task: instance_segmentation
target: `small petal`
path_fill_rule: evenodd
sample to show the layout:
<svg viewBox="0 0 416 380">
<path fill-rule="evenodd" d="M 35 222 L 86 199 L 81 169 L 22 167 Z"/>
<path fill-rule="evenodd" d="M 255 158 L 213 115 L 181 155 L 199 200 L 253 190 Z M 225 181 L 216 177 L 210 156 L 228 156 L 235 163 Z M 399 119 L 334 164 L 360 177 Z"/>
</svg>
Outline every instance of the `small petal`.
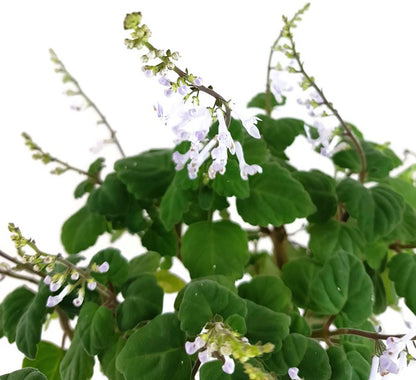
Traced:
<svg viewBox="0 0 416 380">
<path fill-rule="evenodd" d="M 159 83 L 164 86 L 170 86 L 171 84 L 171 83 L 166 77 L 162 76 L 159 79 Z"/>
<path fill-rule="evenodd" d="M 178 88 L 178 93 L 183 96 L 187 95 L 190 91 L 189 87 L 185 85 L 183 85 Z"/>
<path fill-rule="evenodd" d="M 82 305 L 83 299 L 83 298 L 78 297 L 73 300 L 73 305 L 76 307 L 80 307 Z"/>
<path fill-rule="evenodd" d="M 289 377 L 293 380 L 301 380 L 299 376 L 298 375 L 299 369 L 295 367 L 291 367 L 293 368 L 289 368 L 288 373 Z"/>
<path fill-rule="evenodd" d="M 106 261 L 104 262 L 99 266 L 97 271 L 100 273 L 104 273 L 108 272 L 108 271 L 110 267 L 109 263 Z"/>
<path fill-rule="evenodd" d="M 229 356 L 224 356 L 225 361 L 222 367 L 223 371 L 228 374 L 232 374 L 234 371 L 235 367 L 235 363 L 233 359 Z"/>
<path fill-rule="evenodd" d="M 74 282 L 75 281 L 79 279 L 79 273 L 75 271 L 71 274 L 71 278 Z"/>
<path fill-rule="evenodd" d="M 205 342 L 203 339 L 198 336 L 195 340 L 194 342 L 186 342 L 185 345 L 185 350 L 189 356 L 193 354 L 203 347 L 204 347 L 206 343 Z"/>
<path fill-rule="evenodd" d="M 194 81 L 193 84 L 195 84 L 197 86 L 201 86 L 203 83 L 203 81 L 201 77 L 197 77 Z"/>
<path fill-rule="evenodd" d="M 89 281 L 87 285 L 88 289 L 92 291 L 95 290 L 95 289 L 97 285 L 98 284 L 94 281 Z"/>
<path fill-rule="evenodd" d="M 379 359 L 377 356 L 374 356 L 372 359 L 372 363 L 371 370 L 369 378 L 369 380 L 377 380 L 378 375 Z"/>
<path fill-rule="evenodd" d="M 47 300 L 46 305 L 48 307 L 54 307 L 62 300 L 58 297 L 60 296 L 49 296 Z"/>
<path fill-rule="evenodd" d="M 44 279 L 44 281 L 43 279 L 44 284 L 48 285 L 51 284 L 52 280 L 51 276 L 47 275 Z"/>
</svg>

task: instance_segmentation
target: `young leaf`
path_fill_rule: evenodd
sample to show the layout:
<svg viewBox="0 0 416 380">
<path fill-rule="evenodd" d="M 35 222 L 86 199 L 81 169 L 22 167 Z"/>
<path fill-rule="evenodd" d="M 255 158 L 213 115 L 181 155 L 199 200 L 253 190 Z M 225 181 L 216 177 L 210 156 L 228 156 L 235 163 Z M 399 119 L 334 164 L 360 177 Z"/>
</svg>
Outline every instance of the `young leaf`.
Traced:
<svg viewBox="0 0 416 380">
<path fill-rule="evenodd" d="M 77 325 L 78 332 L 82 345 L 87 353 L 92 356 L 96 355 L 109 346 L 114 335 L 115 322 L 111 312 L 107 307 L 98 305 L 92 302 L 85 302 L 82 306 Z"/>
<path fill-rule="evenodd" d="M 200 222 L 190 225 L 182 239 L 182 256 L 184 265 L 189 271 L 192 278 L 215 274 L 221 274 L 229 276 L 235 279 L 242 277 L 245 266 L 249 258 L 246 233 L 242 230 L 240 226 L 229 221 L 224 220 L 217 222 Z"/>
<path fill-rule="evenodd" d="M 2 304 L 3 314 L 2 321 L 3 319 L 3 330 L 4 334 L 8 339 L 9 343 L 14 343 L 16 336 L 16 330 L 20 319 L 28 308 L 32 302 L 35 296 L 34 292 L 23 286 L 18 288 L 17 288 L 7 295 Z"/>
<path fill-rule="evenodd" d="M 185 285 L 185 282 L 178 276 L 166 270 L 160 270 L 155 273 L 158 285 L 162 288 L 165 293 L 176 293 L 182 289 Z"/>
<path fill-rule="evenodd" d="M 91 246 L 94 245 L 98 237 L 106 231 L 106 220 L 101 214 L 90 212 L 86 205 L 74 214 L 63 224 L 61 234 L 61 240 L 67 252 L 71 254 L 74 254 L 86 249 Z"/>
<path fill-rule="evenodd" d="M 238 212 L 245 221 L 253 225 L 266 225 L 271 224 L 278 226 L 293 222 L 296 218 L 305 217 L 317 211 L 311 200 L 309 195 L 305 190 L 301 183 L 297 180 L 285 169 L 276 163 L 263 164 L 263 173 L 249 178 L 250 192 L 250 197 L 243 199 L 237 199 L 237 208 Z"/>
<path fill-rule="evenodd" d="M 128 191 L 134 195 L 138 199 L 150 199 L 157 198 L 163 195 L 172 180 L 175 173 L 172 158 L 172 151 L 165 149 L 156 149 L 147 151 L 136 156 L 124 158 L 116 162 L 114 166 L 116 172 L 121 181 L 127 186 Z"/>
<path fill-rule="evenodd" d="M 123 291 L 124 301 L 117 307 L 117 323 L 120 330 L 125 331 L 135 327 L 140 322 L 146 320 L 150 320 L 162 312 L 163 302 L 163 290 L 157 283 L 156 277 L 149 273 L 144 273 L 133 280 Z"/>
<path fill-rule="evenodd" d="M 178 316 L 180 321 L 181 329 L 186 332 L 189 336 L 195 336 L 200 333 L 205 324 L 210 321 L 216 315 L 222 316 L 224 320 L 231 315 L 236 314 L 245 317 L 247 309 L 245 301 L 234 293 L 216 282 L 211 280 L 200 280 L 188 284 L 185 288 L 182 301 L 179 307 L 179 311 Z"/>
<path fill-rule="evenodd" d="M 92 272 L 91 275 L 98 281 L 104 284 L 111 282 L 116 287 L 120 286 L 126 282 L 128 274 L 129 266 L 127 260 L 123 257 L 118 249 L 110 248 L 102 250 L 95 254 L 90 261 L 90 265 L 94 264 L 100 265 L 106 261 L 109 265 L 109 270 L 104 273 Z"/>
<path fill-rule="evenodd" d="M 238 288 L 238 293 L 240 297 L 250 300 L 260 305 L 267 307 L 276 312 L 286 312 L 289 308 L 291 304 L 291 293 L 290 291 L 279 277 L 264 275 L 254 277 L 250 282 L 242 283 Z"/>
<path fill-rule="evenodd" d="M 38 343 L 37 348 L 36 357 L 32 360 L 27 358 L 24 358 L 22 366 L 23 368 L 29 367 L 36 368 L 46 376 L 48 380 L 61 380 L 59 369 L 60 363 L 63 358 L 65 354 L 65 351 L 59 347 L 49 342 L 43 341 Z"/>
<path fill-rule="evenodd" d="M 50 294 L 49 288 L 41 283 L 38 291 L 26 311 L 22 315 L 16 327 L 16 344 L 19 350 L 27 357 L 32 359 L 36 357 L 37 345 L 41 339 L 42 326 L 47 312 L 46 304 L 47 299 Z"/>
<path fill-rule="evenodd" d="M 146 325 L 133 333 L 122 349 L 116 360 L 116 366 L 119 371 L 122 372 L 126 380 L 137 380 L 160 379 L 182 380 L 190 378 L 191 370 L 190 358 L 185 351 L 185 334 L 179 329 L 179 322 L 177 318 L 174 314 L 163 314 L 155 318 Z"/>
<path fill-rule="evenodd" d="M 91 378 L 93 374 L 94 361 L 94 357 L 91 357 L 85 350 L 82 343 L 78 332 L 76 328 L 74 336 L 72 340 L 69 348 L 62 360 L 59 367 L 60 372 L 62 380 L 83 380 Z"/>
</svg>

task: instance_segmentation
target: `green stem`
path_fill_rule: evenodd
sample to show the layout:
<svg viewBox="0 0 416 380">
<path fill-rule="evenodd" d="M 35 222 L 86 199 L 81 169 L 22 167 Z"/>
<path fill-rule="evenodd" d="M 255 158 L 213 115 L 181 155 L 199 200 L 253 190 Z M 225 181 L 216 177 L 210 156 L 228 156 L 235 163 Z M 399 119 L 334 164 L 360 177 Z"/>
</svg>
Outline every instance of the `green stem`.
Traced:
<svg viewBox="0 0 416 380">
<path fill-rule="evenodd" d="M 341 117 L 338 112 L 328 100 L 323 92 L 323 90 L 318 87 L 313 78 L 310 77 L 305 71 L 303 63 L 301 62 L 299 54 L 296 49 L 294 40 L 293 35 L 290 30 L 289 21 L 286 20 L 287 33 L 286 36 L 290 41 L 293 57 L 296 61 L 299 67 L 300 71 L 299 71 L 314 89 L 315 89 L 322 99 L 323 102 L 337 119 L 343 128 L 346 134 L 350 139 L 352 144 L 355 148 L 360 157 L 361 165 L 361 170 L 359 174 L 360 180 L 363 184 L 366 179 L 367 164 L 365 154 L 361 145 L 361 144 L 354 134 L 351 129 L 348 125 Z"/>
</svg>

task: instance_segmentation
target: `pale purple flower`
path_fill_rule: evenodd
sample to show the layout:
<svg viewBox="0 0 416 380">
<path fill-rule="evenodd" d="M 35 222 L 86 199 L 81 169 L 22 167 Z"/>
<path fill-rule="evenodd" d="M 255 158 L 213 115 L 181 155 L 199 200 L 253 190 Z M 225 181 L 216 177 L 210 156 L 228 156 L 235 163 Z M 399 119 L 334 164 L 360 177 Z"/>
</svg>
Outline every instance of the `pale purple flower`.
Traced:
<svg viewBox="0 0 416 380">
<path fill-rule="evenodd" d="M 164 90 L 164 94 L 166 97 L 170 97 L 174 92 L 172 88 L 168 88 Z"/>
<path fill-rule="evenodd" d="M 235 154 L 235 148 L 233 139 L 227 127 L 222 110 L 218 109 L 217 108 L 216 116 L 217 114 L 217 119 L 219 123 L 218 130 L 218 142 L 220 146 L 225 146 L 229 150 L 231 154 Z"/>
<path fill-rule="evenodd" d="M 256 125 L 257 123 L 257 121 L 262 120 L 255 116 L 252 116 L 246 119 L 242 119 L 242 123 L 245 129 L 246 129 L 250 136 L 254 137 L 254 138 L 258 139 L 261 137 L 258 129 Z"/>
<path fill-rule="evenodd" d="M 71 275 L 71 280 L 76 281 L 79 279 L 79 273 L 77 271 L 73 271 L 73 273 Z"/>
<path fill-rule="evenodd" d="M 82 288 L 78 291 L 78 295 L 73 301 L 73 305 L 77 307 L 79 307 L 81 306 L 83 301 L 84 301 L 84 289 Z"/>
<path fill-rule="evenodd" d="M 191 355 L 195 353 L 203 347 L 204 347 L 206 343 L 202 338 L 198 336 L 193 343 L 188 341 L 185 344 L 185 350 L 188 355 Z"/>
<path fill-rule="evenodd" d="M 47 275 L 43 280 L 44 284 L 49 285 L 51 284 L 52 280 L 51 276 Z"/>
<path fill-rule="evenodd" d="M 187 85 L 183 85 L 179 87 L 177 91 L 178 91 L 179 94 L 183 96 L 187 95 L 190 91 L 189 87 Z"/>
<path fill-rule="evenodd" d="M 277 102 L 280 103 L 283 101 L 283 97 L 285 92 L 288 92 L 293 90 L 293 86 L 289 83 L 286 77 L 287 77 L 288 73 L 282 71 L 276 70 L 272 70 L 270 76 L 271 81 L 270 84 L 270 89 L 273 94 L 274 95 Z"/>
<path fill-rule="evenodd" d="M 96 154 L 97 154 L 103 149 L 104 145 L 104 141 L 102 140 L 97 140 L 96 144 L 89 149 L 91 153 Z"/>
<path fill-rule="evenodd" d="M 295 367 L 291 367 L 293 368 L 289 368 L 288 373 L 289 377 L 293 380 L 301 380 L 301 379 L 298 375 L 299 369 Z"/>
<path fill-rule="evenodd" d="M 95 290 L 95 289 L 97 285 L 98 284 L 94 281 L 89 281 L 87 284 L 88 289 L 92 291 Z"/>
<path fill-rule="evenodd" d="M 62 286 L 63 282 L 63 278 L 62 276 L 56 281 L 54 281 L 50 282 L 49 287 L 51 292 L 54 292 L 58 290 Z"/>
<path fill-rule="evenodd" d="M 203 83 L 203 81 L 201 77 L 197 77 L 193 82 L 193 84 L 195 84 L 197 86 L 201 86 Z"/>
<path fill-rule="evenodd" d="M 106 261 L 104 262 L 98 266 L 97 271 L 97 272 L 101 273 L 105 273 L 108 272 L 108 271 L 110 267 L 109 263 Z"/>
<path fill-rule="evenodd" d="M 142 67 L 142 71 L 143 71 L 145 76 L 149 78 L 153 76 L 154 75 L 152 70 L 146 68 L 146 66 L 144 66 Z"/>
<path fill-rule="evenodd" d="M 67 294 L 72 290 L 72 286 L 71 285 L 67 285 L 58 295 L 54 296 L 49 296 L 47 300 L 46 306 L 49 307 L 53 307 L 60 303 Z"/>
<path fill-rule="evenodd" d="M 232 374 L 234 372 L 235 368 L 235 363 L 233 359 L 229 356 L 225 356 L 225 355 L 223 356 L 225 361 L 222 367 L 223 371 L 228 374 Z"/>
<path fill-rule="evenodd" d="M 262 169 L 259 165 L 255 164 L 250 165 L 246 163 L 245 158 L 244 160 L 243 150 L 240 142 L 236 141 L 235 140 L 236 155 L 239 163 L 240 173 L 242 179 L 246 180 L 248 179 L 248 175 L 253 175 L 257 173 L 262 173 Z"/>
<path fill-rule="evenodd" d="M 159 81 L 160 84 L 164 86 L 170 86 L 171 84 L 170 80 L 165 77 L 166 76 L 161 76 L 158 81 Z"/>
</svg>

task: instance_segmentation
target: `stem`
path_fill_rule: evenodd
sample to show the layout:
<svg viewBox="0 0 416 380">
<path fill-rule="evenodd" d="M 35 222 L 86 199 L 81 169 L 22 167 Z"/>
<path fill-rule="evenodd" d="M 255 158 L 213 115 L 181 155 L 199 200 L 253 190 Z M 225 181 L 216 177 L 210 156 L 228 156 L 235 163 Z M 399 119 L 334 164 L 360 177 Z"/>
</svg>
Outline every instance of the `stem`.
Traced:
<svg viewBox="0 0 416 380">
<path fill-rule="evenodd" d="M 115 143 L 122 157 L 125 158 L 126 156 L 118 140 L 116 135 L 116 131 L 112 128 L 106 118 L 97 106 L 86 94 L 82 89 L 77 80 L 68 72 L 63 63 L 59 59 L 53 50 L 50 51 L 53 57 L 54 62 L 60 66 L 61 71 L 67 75 L 76 88 L 78 94 L 82 96 L 86 101 L 88 105 L 92 107 L 99 117 L 99 124 L 103 124 L 109 132 L 111 141 Z"/>
<path fill-rule="evenodd" d="M 271 63 L 273 56 L 274 52 L 275 52 L 280 40 L 283 36 L 283 28 L 279 35 L 273 44 L 270 50 L 269 54 L 267 67 L 266 84 L 265 100 L 266 112 L 266 116 L 271 116 L 271 100 L 270 81 L 271 83 L 270 77 L 272 66 L 271 68 Z M 289 22 L 290 24 L 294 23 L 297 18 L 303 13 L 307 10 L 310 4 L 308 2 L 302 9 L 295 13 L 295 14 Z"/>
<path fill-rule="evenodd" d="M 322 90 L 318 87 L 313 78 L 308 75 L 305 70 L 302 62 L 301 62 L 299 54 L 296 49 L 294 39 L 289 26 L 288 21 L 286 21 L 287 31 L 286 35 L 290 42 L 292 50 L 293 57 L 296 61 L 299 67 L 300 71 L 299 71 L 314 89 L 315 89 L 322 99 L 323 103 L 327 106 L 340 123 L 344 130 L 346 134 L 350 139 L 352 144 L 355 148 L 359 155 L 361 163 L 361 170 L 359 174 L 360 180 L 363 184 L 365 182 L 367 166 L 365 154 L 361 145 L 361 144 L 354 134 L 351 129 L 348 125 L 341 117 L 338 112 L 333 106 L 327 99 L 324 94 Z"/>
<path fill-rule="evenodd" d="M 199 359 L 198 357 L 192 369 L 191 375 L 191 379 L 194 379 L 198 371 L 201 364 L 201 363 Z"/>
<path fill-rule="evenodd" d="M 271 230 L 266 227 L 260 227 L 260 231 L 268 235 L 272 241 L 273 245 L 273 251 L 274 259 L 275 263 L 279 269 L 282 269 L 283 265 L 288 262 L 287 243 L 288 245 L 287 233 L 284 226 L 275 227 Z"/>
<path fill-rule="evenodd" d="M 349 328 L 342 328 L 332 331 L 327 331 L 325 326 L 321 329 L 312 331 L 311 338 L 325 339 L 326 337 L 344 335 L 354 335 L 363 337 L 375 340 L 385 340 L 390 337 L 397 338 L 401 338 L 406 334 L 382 334 L 355 329 Z M 411 339 L 411 340 L 415 340 L 416 336 Z"/>
<path fill-rule="evenodd" d="M 17 266 L 33 274 L 37 275 L 41 277 L 45 277 L 44 276 L 42 273 L 34 271 L 31 265 L 29 264 L 20 262 L 20 261 L 13 257 L 5 253 L 4 251 L 0 250 L 0 256 L 12 262 Z"/>
<path fill-rule="evenodd" d="M 34 284 L 39 285 L 39 282 L 35 279 L 31 277 L 23 275 L 18 274 L 7 270 L 0 269 L 0 274 L 3 275 L 14 278 L 30 282 Z"/>
</svg>

